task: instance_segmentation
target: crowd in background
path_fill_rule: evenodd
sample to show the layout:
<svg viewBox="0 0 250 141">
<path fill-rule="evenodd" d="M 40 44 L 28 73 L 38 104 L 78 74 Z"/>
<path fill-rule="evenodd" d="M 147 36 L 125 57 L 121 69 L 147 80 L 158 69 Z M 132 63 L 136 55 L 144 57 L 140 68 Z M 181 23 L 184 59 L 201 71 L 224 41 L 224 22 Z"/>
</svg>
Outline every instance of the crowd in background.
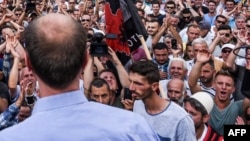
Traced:
<svg viewBox="0 0 250 141">
<path fill-rule="evenodd" d="M 108 47 L 107 55 L 93 56 L 90 52 L 91 44 L 96 41 L 96 36 L 102 36 L 104 42 L 106 33 L 105 16 L 105 0 L 35 0 L 3 0 L 0 6 L 0 20 L 1 34 L 0 57 L 0 130 L 17 124 L 30 116 L 34 105 L 40 99 L 39 84 L 33 72 L 28 68 L 27 57 L 25 49 L 25 39 L 22 34 L 32 21 L 37 18 L 52 13 L 57 13 L 69 16 L 82 25 L 86 32 L 86 40 L 87 50 L 86 57 L 88 61 L 79 78 L 79 88 L 89 101 L 93 101 L 141 114 L 157 133 L 160 139 L 183 140 L 187 139 L 194 140 L 223 140 L 224 124 L 250 125 L 250 100 L 242 90 L 242 85 L 245 71 L 250 69 L 250 1 L 246 0 L 137 0 L 133 1 L 148 35 L 145 41 L 147 50 L 142 46 L 130 53 L 131 58 L 126 65 L 122 64 L 112 47 Z M 42 39 L 33 42 L 42 41 Z"/>
</svg>

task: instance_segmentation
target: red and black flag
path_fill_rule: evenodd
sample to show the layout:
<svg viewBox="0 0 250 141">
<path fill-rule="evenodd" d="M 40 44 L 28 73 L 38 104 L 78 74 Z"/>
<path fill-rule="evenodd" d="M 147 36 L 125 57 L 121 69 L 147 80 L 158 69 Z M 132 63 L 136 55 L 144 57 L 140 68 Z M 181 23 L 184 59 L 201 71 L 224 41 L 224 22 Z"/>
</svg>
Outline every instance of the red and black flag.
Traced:
<svg viewBox="0 0 250 141">
<path fill-rule="evenodd" d="M 145 28 L 141 20 L 141 18 L 138 14 L 137 10 L 132 0 L 106 0 L 105 7 L 105 11 L 106 33 L 106 43 L 116 52 L 118 57 L 124 66 L 130 58 L 130 52 L 132 52 L 142 45 L 138 36 L 142 35 L 146 41 L 147 35 L 147 33 Z"/>
</svg>

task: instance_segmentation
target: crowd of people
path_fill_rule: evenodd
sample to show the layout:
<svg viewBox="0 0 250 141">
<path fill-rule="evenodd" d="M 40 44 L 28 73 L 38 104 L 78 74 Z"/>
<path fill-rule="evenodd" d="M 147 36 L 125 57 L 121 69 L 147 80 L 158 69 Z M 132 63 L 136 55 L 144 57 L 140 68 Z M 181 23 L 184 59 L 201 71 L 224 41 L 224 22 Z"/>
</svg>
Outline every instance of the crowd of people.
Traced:
<svg viewBox="0 0 250 141">
<path fill-rule="evenodd" d="M 112 47 L 108 46 L 106 54 L 97 55 L 92 53 L 93 43 L 97 40 L 101 40 L 105 44 L 106 35 L 105 0 L 3 0 L 0 4 L 0 27 L 1 31 L 0 50 L 0 141 L 6 141 L 21 140 L 21 141 L 33 139 L 38 140 L 145 140 L 151 141 L 155 140 L 194 141 L 219 141 L 223 140 L 224 130 L 224 125 L 250 125 L 250 91 L 248 82 L 250 74 L 250 0 L 133 0 L 134 7 L 129 7 L 136 9 L 148 36 L 143 44 L 130 53 L 130 60 L 124 65 Z"/>
</svg>

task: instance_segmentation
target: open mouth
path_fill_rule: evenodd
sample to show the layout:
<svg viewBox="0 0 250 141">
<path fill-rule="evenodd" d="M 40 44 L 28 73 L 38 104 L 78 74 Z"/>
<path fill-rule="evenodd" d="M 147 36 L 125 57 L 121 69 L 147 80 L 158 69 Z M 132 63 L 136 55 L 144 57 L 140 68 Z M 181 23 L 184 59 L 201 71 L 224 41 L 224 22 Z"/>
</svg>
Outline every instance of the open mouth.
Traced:
<svg viewBox="0 0 250 141">
<path fill-rule="evenodd" d="M 221 99 L 222 98 L 226 98 L 227 97 L 227 93 L 225 91 L 221 91 L 220 94 Z"/>
</svg>

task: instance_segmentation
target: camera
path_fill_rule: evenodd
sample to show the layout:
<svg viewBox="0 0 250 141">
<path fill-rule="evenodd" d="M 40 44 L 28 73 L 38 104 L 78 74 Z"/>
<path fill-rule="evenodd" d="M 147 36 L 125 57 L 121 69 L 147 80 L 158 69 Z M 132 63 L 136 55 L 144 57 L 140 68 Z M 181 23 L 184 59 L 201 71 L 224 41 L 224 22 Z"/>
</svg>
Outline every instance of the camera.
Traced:
<svg viewBox="0 0 250 141">
<path fill-rule="evenodd" d="M 25 101 L 28 106 L 34 105 L 35 101 L 36 101 L 36 97 L 33 95 L 26 95 L 25 97 Z"/>
<path fill-rule="evenodd" d="M 171 41 L 172 49 L 177 49 L 177 40 L 176 39 L 172 39 Z"/>
<path fill-rule="evenodd" d="M 94 56 L 104 56 L 108 55 L 108 48 L 107 44 L 103 41 L 102 41 L 105 36 L 102 33 L 98 32 L 94 34 L 93 37 L 92 41 L 93 41 L 90 46 L 90 54 Z"/>
</svg>

